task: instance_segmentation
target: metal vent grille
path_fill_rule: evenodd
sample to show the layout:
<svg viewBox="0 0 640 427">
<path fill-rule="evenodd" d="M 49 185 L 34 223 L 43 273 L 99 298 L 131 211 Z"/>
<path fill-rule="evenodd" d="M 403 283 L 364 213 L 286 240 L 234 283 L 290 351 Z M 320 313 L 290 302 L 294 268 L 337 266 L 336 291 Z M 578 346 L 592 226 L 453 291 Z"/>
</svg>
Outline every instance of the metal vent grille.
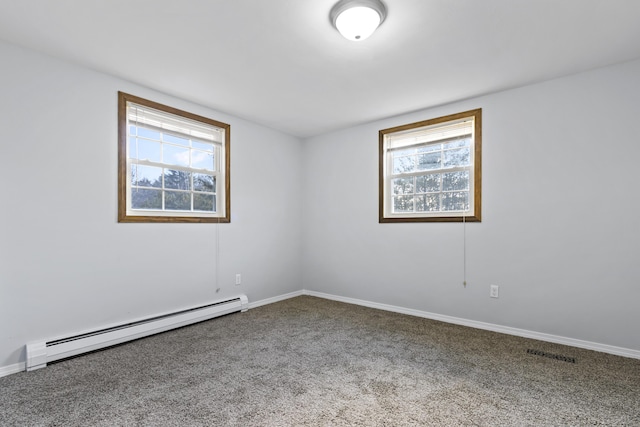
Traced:
<svg viewBox="0 0 640 427">
<path fill-rule="evenodd" d="M 575 358 L 551 353 L 543 352 L 545 351 L 531 349 L 527 349 L 527 353 L 530 354 L 544 357 L 562 361 L 570 363 L 576 363 L 576 359 Z"/>
</svg>

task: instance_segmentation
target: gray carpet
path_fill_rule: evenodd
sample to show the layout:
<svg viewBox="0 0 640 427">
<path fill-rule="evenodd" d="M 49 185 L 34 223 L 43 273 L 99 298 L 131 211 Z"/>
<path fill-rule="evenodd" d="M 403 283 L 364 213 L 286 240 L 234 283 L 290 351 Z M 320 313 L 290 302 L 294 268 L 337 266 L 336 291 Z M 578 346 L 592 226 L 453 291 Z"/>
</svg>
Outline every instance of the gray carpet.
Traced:
<svg viewBox="0 0 640 427">
<path fill-rule="evenodd" d="M 473 329 L 310 297 L 300 297 L 234 314 L 48 366 L 41 370 L 0 378 L 0 425 L 5 426 L 483 426 L 640 426 L 640 361 L 611 355 Z"/>
</svg>

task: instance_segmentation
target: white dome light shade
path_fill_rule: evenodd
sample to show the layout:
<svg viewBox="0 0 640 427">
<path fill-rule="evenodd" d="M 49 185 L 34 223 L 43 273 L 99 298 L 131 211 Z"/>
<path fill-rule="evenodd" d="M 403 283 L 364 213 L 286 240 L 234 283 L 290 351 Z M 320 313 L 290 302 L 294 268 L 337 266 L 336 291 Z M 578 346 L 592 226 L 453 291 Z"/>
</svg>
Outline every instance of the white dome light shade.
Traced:
<svg viewBox="0 0 640 427">
<path fill-rule="evenodd" d="M 380 16 L 376 11 L 367 7 L 354 7 L 343 12 L 337 17 L 335 25 L 339 32 L 346 38 L 353 41 L 360 41 L 369 37 L 380 24 Z"/>
<path fill-rule="evenodd" d="M 332 23 L 345 38 L 352 41 L 361 41 L 369 37 L 383 21 L 386 15 L 386 9 L 380 0 L 340 0 L 332 9 L 330 15 Z"/>
</svg>

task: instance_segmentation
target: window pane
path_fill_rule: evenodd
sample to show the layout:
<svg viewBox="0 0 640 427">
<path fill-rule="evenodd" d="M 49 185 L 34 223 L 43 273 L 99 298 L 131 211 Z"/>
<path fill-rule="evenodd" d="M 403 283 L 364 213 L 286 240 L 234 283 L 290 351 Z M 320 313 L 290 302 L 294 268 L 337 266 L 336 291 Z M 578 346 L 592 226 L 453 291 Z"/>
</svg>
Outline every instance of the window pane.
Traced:
<svg viewBox="0 0 640 427">
<path fill-rule="evenodd" d="M 137 133 L 137 127 L 132 125 L 130 125 L 129 128 L 129 134 L 132 135 L 136 135 Z"/>
<path fill-rule="evenodd" d="M 428 170 L 439 169 L 441 166 L 441 152 L 435 152 L 431 153 L 422 154 L 418 155 L 418 170 Z"/>
<path fill-rule="evenodd" d="M 413 194 L 414 190 L 414 178 L 399 178 L 392 180 L 392 188 L 393 194 Z"/>
<path fill-rule="evenodd" d="M 137 138 L 133 138 L 130 146 L 129 157 L 133 159 L 154 161 L 155 162 L 160 162 L 161 159 L 160 154 L 160 143 L 152 141 Z"/>
<path fill-rule="evenodd" d="M 444 144 L 444 150 L 461 147 L 466 147 L 470 146 L 471 142 L 471 137 L 466 137 L 468 138 L 463 138 L 455 140 L 451 142 Z"/>
<path fill-rule="evenodd" d="M 456 149 L 444 151 L 444 167 L 448 167 L 463 166 L 469 165 L 470 157 L 470 148 L 459 148 L 461 149 Z"/>
<path fill-rule="evenodd" d="M 155 131 L 142 127 L 138 126 L 138 136 L 141 136 L 147 138 L 158 140 L 160 140 L 160 133 L 156 131 Z"/>
<path fill-rule="evenodd" d="M 191 198 L 190 193 L 170 191 L 165 191 L 165 209 L 170 210 L 191 210 Z"/>
<path fill-rule="evenodd" d="M 215 177 L 212 175 L 195 173 L 193 174 L 194 188 L 195 191 L 202 191 L 211 193 L 215 193 L 216 187 L 215 189 L 216 182 Z"/>
<path fill-rule="evenodd" d="M 179 166 L 189 166 L 189 149 L 167 144 L 163 144 L 163 162 L 167 164 Z"/>
<path fill-rule="evenodd" d="M 210 143 L 207 143 L 193 140 L 192 143 L 192 147 L 198 149 L 205 151 L 210 151 L 210 152 L 214 151 L 214 144 Z"/>
<path fill-rule="evenodd" d="M 442 200 L 442 211 L 465 211 L 469 209 L 469 204 L 468 200 L 469 192 L 453 192 L 451 193 L 443 193 Z"/>
<path fill-rule="evenodd" d="M 160 188 L 162 185 L 161 174 L 162 176 L 162 169 L 158 167 L 147 166 L 134 164 L 131 167 L 131 185 L 137 186 L 148 187 L 155 187 Z"/>
<path fill-rule="evenodd" d="M 397 154 L 394 154 L 393 163 L 393 170 L 394 174 L 409 172 L 413 171 L 415 167 L 415 156 L 398 157 Z"/>
<path fill-rule="evenodd" d="M 206 152 L 198 150 L 192 150 L 192 167 L 197 169 L 214 170 L 214 156 L 212 152 Z"/>
<path fill-rule="evenodd" d="M 400 157 L 401 156 L 408 156 L 416 153 L 416 149 L 414 148 L 407 148 L 409 149 L 399 150 L 394 152 L 394 156 Z"/>
<path fill-rule="evenodd" d="M 441 174 L 427 174 L 429 175 L 416 176 L 416 193 L 439 192 L 440 190 Z"/>
<path fill-rule="evenodd" d="M 393 199 L 394 212 L 413 212 L 414 208 L 413 206 L 414 196 L 394 196 Z"/>
<path fill-rule="evenodd" d="M 141 189 L 133 188 L 131 191 L 131 207 L 134 209 L 162 209 L 162 190 Z"/>
<path fill-rule="evenodd" d="M 166 134 L 163 134 L 163 141 L 186 146 L 189 146 L 189 140 L 184 138 L 182 138 L 169 134 L 164 133 Z"/>
<path fill-rule="evenodd" d="M 190 182 L 191 174 L 190 172 L 179 171 L 175 170 L 165 170 L 165 178 L 164 176 L 165 184 L 165 188 L 186 190 L 190 190 L 191 186 Z"/>
<path fill-rule="evenodd" d="M 194 193 L 194 210 L 213 212 L 215 211 L 215 195 L 211 194 Z"/>
<path fill-rule="evenodd" d="M 416 196 L 416 212 L 435 212 L 440 210 L 440 198 L 439 194 L 428 194 L 426 195 Z"/>
<path fill-rule="evenodd" d="M 460 171 L 458 172 L 443 173 L 443 191 L 469 190 L 469 171 Z"/>
<path fill-rule="evenodd" d="M 418 153 L 425 153 L 429 152 L 440 151 L 442 147 L 442 144 L 431 144 L 429 145 L 420 147 L 417 149 Z"/>
</svg>

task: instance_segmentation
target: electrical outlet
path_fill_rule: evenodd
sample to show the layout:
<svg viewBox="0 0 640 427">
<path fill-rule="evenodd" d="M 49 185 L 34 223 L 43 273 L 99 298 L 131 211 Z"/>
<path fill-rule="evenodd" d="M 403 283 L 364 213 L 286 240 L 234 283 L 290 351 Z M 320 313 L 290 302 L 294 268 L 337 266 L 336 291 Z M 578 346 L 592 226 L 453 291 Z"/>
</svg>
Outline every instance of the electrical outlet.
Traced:
<svg viewBox="0 0 640 427">
<path fill-rule="evenodd" d="M 490 285 L 490 297 L 493 298 L 499 298 L 499 286 L 497 285 Z"/>
<path fill-rule="evenodd" d="M 236 273 L 235 281 L 235 285 L 240 285 L 241 283 L 241 275 L 239 272 L 237 275 Z"/>
</svg>

